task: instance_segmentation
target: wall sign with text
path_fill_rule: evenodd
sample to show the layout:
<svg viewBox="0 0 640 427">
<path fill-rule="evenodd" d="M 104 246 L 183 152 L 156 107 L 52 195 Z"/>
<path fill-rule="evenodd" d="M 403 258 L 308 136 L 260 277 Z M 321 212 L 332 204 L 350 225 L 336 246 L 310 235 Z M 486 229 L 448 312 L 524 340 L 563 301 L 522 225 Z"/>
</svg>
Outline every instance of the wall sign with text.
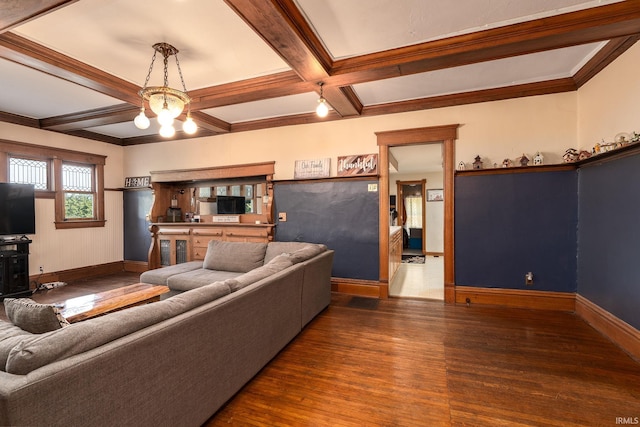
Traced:
<svg viewBox="0 0 640 427">
<path fill-rule="evenodd" d="M 378 154 L 362 154 L 364 155 L 338 156 L 337 173 L 338 176 L 358 176 L 377 175 L 378 158 Z"/>
<path fill-rule="evenodd" d="M 150 185 L 150 176 L 144 176 L 142 177 L 126 177 L 124 187 L 127 188 L 148 188 Z"/>
<path fill-rule="evenodd" d="M 294 179 L 329 178 L 330 158 L 323 158 L 325 159 L 303 160 L 295 160 Z"/>
</svg>

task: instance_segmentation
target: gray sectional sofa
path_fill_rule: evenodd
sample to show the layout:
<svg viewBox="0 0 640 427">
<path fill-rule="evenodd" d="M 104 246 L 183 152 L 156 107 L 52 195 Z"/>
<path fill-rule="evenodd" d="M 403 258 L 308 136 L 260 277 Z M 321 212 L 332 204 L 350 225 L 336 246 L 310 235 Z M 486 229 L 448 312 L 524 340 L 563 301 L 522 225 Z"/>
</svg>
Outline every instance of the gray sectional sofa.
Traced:
<svg viewBox="0 0 640 427">
<path fill-rule="evenodd" d="M 258 372 L 330 302 L 330 281 L 333 252 L 324 246 L 297 242 L 245 243 L 219 242 L 210 244 L 204 262 L 177 265 L 143 273 L 140 281 L 167 284 L 171 287 L 171 296 L 159 302 L 123 310 L 40 334 L 31 334 L 7 322 L 0 322 L 0 425 L 150 425 L 201 425 Z"/>
</svg>

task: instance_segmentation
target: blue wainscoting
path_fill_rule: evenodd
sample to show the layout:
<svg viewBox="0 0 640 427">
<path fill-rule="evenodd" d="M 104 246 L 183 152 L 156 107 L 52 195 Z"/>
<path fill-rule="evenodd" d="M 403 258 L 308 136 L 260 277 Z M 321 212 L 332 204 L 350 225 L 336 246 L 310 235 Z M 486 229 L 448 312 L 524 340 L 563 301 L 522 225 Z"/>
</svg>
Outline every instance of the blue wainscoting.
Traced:
<svg viewBox="0 0 640 427">
<path fill-rule="evenodd" d="M 578 173 L 579 193 L 578 272 L 579 294 L 636 328 L 640 328 L 640 156 L 636 154 L 602 163 L 591 163 L 580 168 Z"/>
<path fill-rule="evenodd" d="M 333 277 L 369 280 L 379 280 L 379 192 L 369 191 L 368 184 L 378 184 L 376 180 L 337 180 L 297 183 L 277 183 L 274 187 L 275 218 L 281 212 L 286 212 L 287 222 L 276 221 L 275 241 L 301 241 L 325 244 L 335 251 L 332 274 Z"/>
<path fill-rule="evenodd" d="M 538 172 L 532 167 L 532 172 L 500 174 L 459 174 L 455 180 L 455 277 L 457 285 L 466 286 L 565 292 L 575 292 L 577 288 L 576 270 L 577 236 L 577 174 L 575 170 L 565 170 Z M 530 271 L 534 276 L 534 286 L 525 286 L 525 274 Z"/>
</svg>

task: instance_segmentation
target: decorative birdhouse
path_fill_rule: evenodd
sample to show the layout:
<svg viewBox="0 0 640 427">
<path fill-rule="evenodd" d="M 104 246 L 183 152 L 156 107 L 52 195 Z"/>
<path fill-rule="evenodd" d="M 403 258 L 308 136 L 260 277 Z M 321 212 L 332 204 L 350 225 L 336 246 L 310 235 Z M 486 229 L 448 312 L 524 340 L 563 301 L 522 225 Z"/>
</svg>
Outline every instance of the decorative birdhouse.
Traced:
<svg viewBox="0 0 640 427">
<path fill-rule="evenodd" d="M 576 161 L 577 161 L 579 155 L 576 149 L 570 148 L 566 150 L 564 156 L 563 154 L 563 159 L 565 163 L 572 163 Z"/>
<path fill-rule="evenodd" d="M 481 158 L 478 154 L 475 158 L 475 160 L 473 163 L 473 168 L 474 170 L 483 168 L 483 161 L 482 163 Z"/>
<path fill-rule="evenodd" d="M 512 160 L 507 158 L 505 159 L 504 159 L 502 163 L 502 167 L 505 168 L 513 167 L 514 165 Z"/>
<path fill-rule="evenodd" d="M 528 164 L 530 160 L 523 152 L 522 158 L 521 156 L 518 160 L 519 165 L 525 167 L 523 166 L 528 166 Z"/>
<path fill-rule="evenodd" d="M 539 152 L 537 152 L 533 159 L 533 165 L 538 166 L 543 164 L 543 159 L 544 161 L 543 155 Z"/>
<path fill-rule="evenodd" d="M 590 157 L 591 157 L 592 154 L 589 152 L 585 150 L 583 150 L 579 152 L 578 159 L 579 161 L 584 160 Z"/>
<path fill-rule="evenodd" d="M 462 161 L 461 160 L 458 164 L 457 169 L 459 171 L 464 171 L 466 168 L 466 166 L 464 162 Z"/>
</svg>

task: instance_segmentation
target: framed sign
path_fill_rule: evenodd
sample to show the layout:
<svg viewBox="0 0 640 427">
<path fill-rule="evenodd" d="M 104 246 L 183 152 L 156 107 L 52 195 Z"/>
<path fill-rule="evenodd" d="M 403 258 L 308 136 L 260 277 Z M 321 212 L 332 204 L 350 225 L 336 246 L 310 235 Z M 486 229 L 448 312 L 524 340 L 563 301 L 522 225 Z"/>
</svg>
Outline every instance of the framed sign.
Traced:
<svg viewBox="0 0 640 427">
<path fill-rule="evenodd" d="M 360 154 L 362 155 L 338 156 L 337 175 L 340 176 L 358 176 L 377 175 L 378 158 L 378 154 Z"/>
<path fill-rule="evenodd" d="M 429 202 L 442 201 L 444 200 L 443 189 L 427 189 L 427 201 Z"/>
<path fill-rule="evenodd" d="M 150 176 L 143 176 L 141 177 L 126 177 L 124 187 L 127 188 L 148 188 L 150 185 Z"/>
<path fill-rule="evenodd" d="M 324 178 L 329 177 L 330 169 L 330 158 L 324 158 L 326 159 L 304 160 L 295 160 L 294 179 L 301 179 Z"/>
</svg>

